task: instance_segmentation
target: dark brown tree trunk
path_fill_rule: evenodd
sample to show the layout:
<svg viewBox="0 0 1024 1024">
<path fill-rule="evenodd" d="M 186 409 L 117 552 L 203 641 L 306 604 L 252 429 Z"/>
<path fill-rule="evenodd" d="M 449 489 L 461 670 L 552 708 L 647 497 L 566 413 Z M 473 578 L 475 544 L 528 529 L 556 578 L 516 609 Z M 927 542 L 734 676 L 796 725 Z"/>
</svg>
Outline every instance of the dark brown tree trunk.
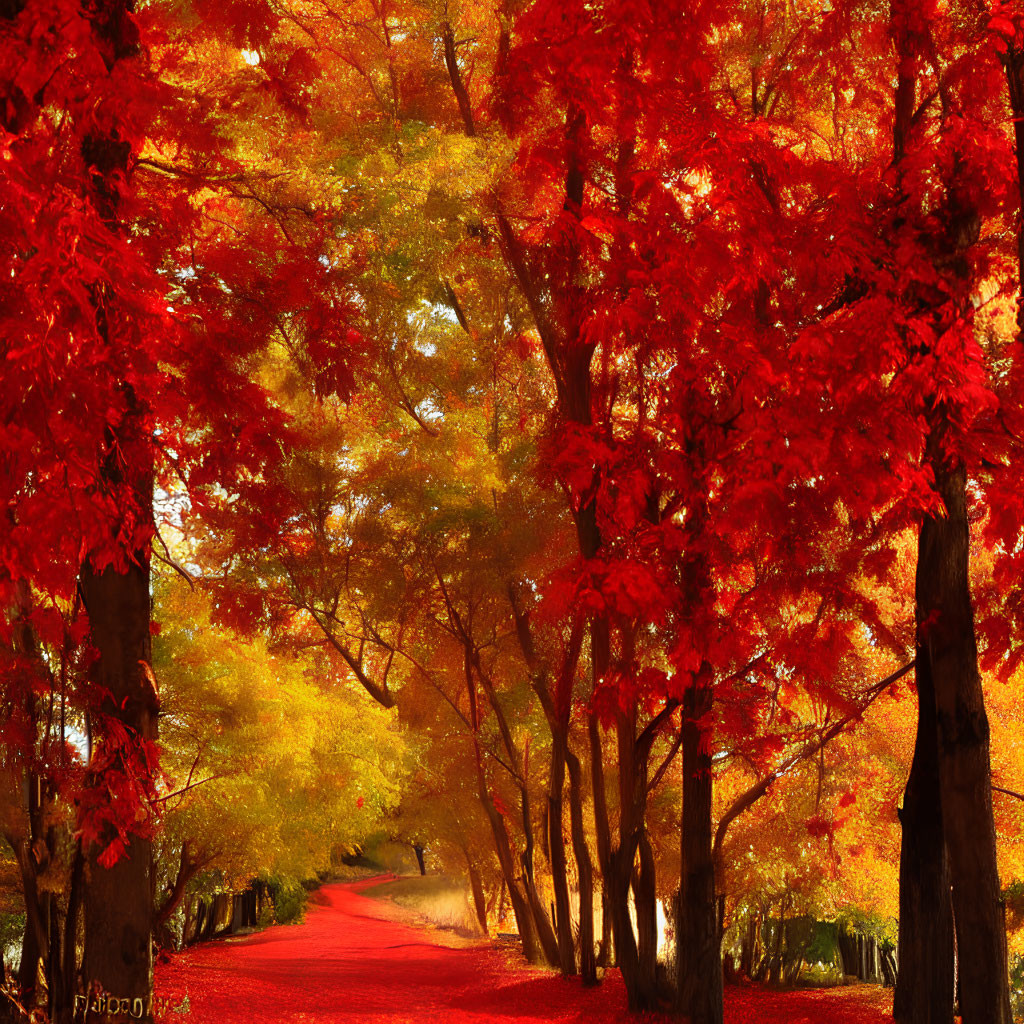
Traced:
<svg viewBox="0 0 1024 1024">
<path fill-rule="evenodd" d="M 979 671 L 969 579 L 969 531 L 966 495 L 966 475 L 962 466 L 946 467 L 938 456 L 931 459 L 947 515 L 926 518 L 920 533 L 916 591 L 919 627 L 919 656 L 926 661 L 934 690 L 938 735 L 938 761 L 943 823 L 952 885 L 954 916 L 959 942 L 960 1012 L 964 1024 L 1011 1024 L 1004 909 L 998 872 L 991 795 L 989 732 Z M 928 445 L 941 452 L 938 437 Z"/>
<path fill-rule="evenodd" d="M 1015 42 L 1008 44 L 1001 56 L 1006 74 L 1014 131 L 1015 153 L 1018 176 L 1017 258 L 1018 286 L 1017 321 L 1018 339 L 1024 338 L 1024 53 Z"/>
<path fill-rule="evenodd" d="M 18 986 L 23 1001 L 28 1008 L 33 1005 L 36 993 L 39 963 L 44 951 L 45 925 L 34 872 L 30 873 L 26 880 L 26 870 L 22 867 L 22 886 L 26 912 L 26 922 L 22 937 L 19 967 L 17 976 Z"/>
<path fill-rule="evenodd" d="M 611 931 L 616 954 L 616 964 L 620 970 L 627 993 L 627 999 L 630 1010 L 639 1011 L 650 1009 L 647 999 L 654 993 L 647 993 L 640 987 L 639 966 L 639 954 L 629 908 L 629 893 L 632 874 L 633 850 L 625 851 L 620 848 L 614 851 L 605 878 L 611 922 Z"/>
<path fill-rule="evenodd" d="M 71 1024 L 74 1015 L 76 986 L 75 981 L 78 971 L 78 925 L 82 907 L 82 890 L 85 859 L 82 855 L 82 847 L 80 843 L 75 843 L 75 854 L 71 868 L 71 881 L 68 891 L 68 911 L 65 915 L 65 927 L 63 927 L 63 956 L 60 968 L 63 980 L 63 1001 L 58 1014 L 54 1019 L 55 1024 Z"/>
<path fill-rule="evenodd" d="M 200 869 L 200 865 L 192 861 L 189 854 L 189 844 L 186 840 L 180 852 L 178 868 L 174 882 L 162 904 L 155 910 L 154 919 L 154 928 L 160 935 L 160 944 L 168 948 L 170 935 L 165 926 L 180 904 L 184 896 L 188 883 Z"/>
<path fill-rule="evenodd" d="M 889 950 L 884 950 L 881 954 L 881 966 L 884 986 L 888 988 L 894 988 L 896 984 L 898 974 L 894 954 Z"/>
<path fill-rule="evenodd" d="M 49 925 L 47 912 L 39 889 L 36 865 L 32 845 L 26 840 L 7 837 L 16 853 L 21 877 L 22 891 L 26 914 L 26 922 L 22 940 L 21 955 L 18 976 L 18 983 L 24 1005 L 30 1008 L 34 1005 L 37 989 L 39 964 L 41 959 L 48 960 L 49 954 L 47 938 Z M 37 778 L 28 774 L 30 819 L 34 802 L 32 794 Z"/>
<path fill-rule="evenodd" d="M 541 899 L 534 878 L 524 870 L 522 878 L 528 904 L 538 942 L 545 961 L 549 966 L 555 967 L 559 966 L 559 956 L 557 940 L 553 926 Z"/>
<path fill-rule="evenodd" d="M 758 914 L 750 913 L 747 919 L 742 938 L 740 966 L 740 971 L 742 975 L 749 979 L 753 977 L 756 954 L 760 930 L 760 919 Z"/>
<path fill-rule="evenodd" d="M 48 992 L 48 1011 L 51 1021 L 57 1021 L 59 1013 L 64 1004 L 63 977 L 61 969 L 61 952 L 62 948 L 59 907 L 58 902 L 53 893 L 47 893 L 44 902 L 48 928 L 48 955 L 44 967 Z"/>
<path fill-rule="evenodd" d="M 656 986 L 644 984 L 647 980 L 641 973 L 640 953 L 629 907 L 629 896 L 638 846 L 643 829 L 644 800 L 646 785 L 646 768 L 637 762 L 637 714 L 634 706 L 616 717 L 617 762 L 619 781 L 619 814 L 618 847 L 612 851 L 607 879 L 617 960 L 627 992 L 628 1005 L 632 1011 L 656 1009 L 658 1002 Z"/>
<path fill-rule="evenodd" d="M 682 725 L 683 781 L 683 800 L 681 837 L 682 871 L 677 922 L 677 1009 L 690 1019 L 690 1024 L 723 1024 L 723 986 L 719 935 L 717 925 L 714 867 L 712 853 L 712 773 L 709 718 L 712 706 L 711 669 L 705 663 L 684 696 Z"/>
<path fill-rule="evenodd" d="M 617 960 L 613 937 L 610 903 L 606 881 L 602 879 L 601 901 L 602 913 L 602 931 L 597 962 L 598 967 L 605 968 L 616 965 Z"/>
<path fill-rule="evenodd" d="M 415 854 L 420 875 L 425 877 L 426 871 L 424 849 L 421 844 L 416 843 L 412 845 Z"/>
<path fill-rule="evenodd" d="M 899 970 L 894 998 L 894 1019 L 900 1024 L 949 1024 L 953 1018 L 954 983 L 953 928 L 950 875 L 945 842 L 939 772 L 937 715 L 931 661 L 919 637 L 917 651 L 918 726 L 913 759 L 900 815 L 902 838 L 900 867 Z M 918 622 L 921 629 L 923 605 L 918 604 Z"/>
<path fill-rule="evenodd" d="M 573 849 L 577 867 L 579 891 L 579 922 L 580 972 L 584 986 L 597 984 L 595 951 L 594 914 L 593 868 L 584 828 L 582 784 L 582 771 L 580 761 L 573 751 L 566 749 L 566 757 L 570 780 L 570 814 Z"/>
<path fill-rule="evenodd" d="M 27 920 L 21 947 L 21 956 L 18 975 L 18 983 L 22 1001 L 27 1008 L 34 1005 L 37 986 L 38 967 L 40 958 L 40 947 L 36 935 L 36 931 Z"/>
<path fill-rule="evenodd" d="M 205 906 L 206 915 L 202 930 L 198 937 L 200 941 L 207 941 L 212 939 L 218 928 L 222 903 L 220 894 L 213 894 Z"/>
<path fill-rule="evenodd" d="M 520 807 L 524 844 L 520 859 L 522 870 L 518 880 L 521 884 L 526 906 L 532 919 L 532 933 L 547 964 L 554 967 L 559 965 L 558 944 L 552 924 L 545 909 L 536 885 L 533 855 L 534 845 L 531 804 L 525 759 L 516 746 L 505 713 L 492 682 L 484 671 L 470 637 L 453 606 L 448 602 L 449 613 L 462 638 L 464 650 L 464 670 L 471 709 L 471 721 L 480 795 L 491 823 L 496 842 L 506 847 L 508 863 L 513 864 L 511 845 L 503 822 L 487 792 L 485 771 L 478 738 L 480 720 L 477 702 L 477 693 L 474 680 L 479 679 L 495 716 L 506 751 L 512 763 L 520 768 L 519 777 Z M 510 874 L 507 879 L 512 896 L 517 880 Z M 499 850 L 499 859 L 505 872 L 504 856 Z M 502 823 L 496 828 L 495 821 Z"/>
<path fill-rule="evenodd" d="M 657 989 L 657 952 L 658 942 L 657 919 L 656 869 L 653 851 L 645 828 L 640 835 L 638 846 L 638 863 L 632 881 L 637 924 L 638 968 L 639 987 L 653 995 Z"/>
<path fill-rule="evenodd" d="M 837 937 L 837 945 L 839 954 L 840 968 L 844 977 L 856 976 L 856 961 L 854 937 L 846 932 L 840 924 Z"/>
<path fill-rule="evenodd" d="M 478 760 L 478 795 L 489 821 L 502 876 L 508 892 L 525 957 L 531 963 L 544 963 L 544 953 L 539 945 L 531 907 L 517 880 L 513 855 L 503 819 L 495 807 L 487 790 L 482 767 Z"/>
<path fill-rule="evenodd" d="M 546 963 L 550 966 L 559 966 L 559 958 L 558 945 L 554 927 L 545 907 L 536 883 L 533 855 L 534 845 L 530 796 L 525 777 L 520 787 L 521 814 L 524 839 L 524 848 L 520 858 L 522 870 L 520 877 L 530 912 L 537 941 Z"/>
<path fill-rule="evenodd" d="M 532 832 L 530 824 L 528 793 L 525 782 L 521 783 L 521 805 L 525 834 L 525 848 L 522 858 L 522 876 L 517 878 L 515 858 L 505 822 L 490 793 L 479 738 L 480 718 L 474 668 L 474 652 L 468 636 L 463 635 L 464 657 L 464 672 L 470 709 L 470 719 L 478 797 L 489 822 L 502 875 L 508 890 L 524 954 L 530 963 L 558 964 L 553 934 L 549 937 L 538 931 L 538 922 L 545 917 L 532 883 Z M 500 724 L 502 720 L 500 707 L 491 689 L 487 686 L 488 694 Z M 457 626 L 458 620 L 454 610 L 449 604 L 449 613 Z M 485 678 L 483 673 L 478 673 L 482 682 Z"/>
<path fill-rule="evenodd" d="M 93 747 L 92 772 L 99 753 L 106 772 L 122 772 L 135 781 L 127 788 L 137 793 L 148 788 L 157 731 L 158 701 L 150 667 L 150 579 L 149 566 L 153 492 L 152 454 L 146 413 L 129 380 L 120 382 L 125 401 L 124 419 L 109 430 L 100 483 L 117 507 L 116 517 L 109 523 L 110 539 L 103 548 L 89 553 L 81 569 L 79 587 L 89 620 L 91 645 L 99 655 L 92 671 L 100 693 L 106 694 L 92 726 L 101 748 Z M 152 970 L 151 953 L 152 916 L 151 841 L 138 834 L 131 836 L 117 861 L 108 867 L 99 861 L 105 845 L 117 838 L 111 833 L 85 851 L 86 867 L 84 898 L 85 941 L 83 973 L 87 987 L 124 1000 L 141 1000 L 145 1010 L 141 1020 L 151 1021 Z M 111 229 L 118 232 L 118 185 L 128 177 L 132 146 L 114 130 L 84 136 L 81 155 L 92 170 L 92 202 Z M 88 18 L 109 69 L 138 55 L 138 31 L 131 18 L 126 0 L 102 0 L 89 6 Z M 104 294 L 94 296 L 101 333 L 106 336 L 110 326 Z M 117 1019 L 117 1014 L 107 1011 L 94 1018 L 97 1024 Z M 102 780 L 87 775 L 86 785 L 103 785 Z M 117 733 L 111 733 L 103 723 L 117 721 Z M 124 816 L 131 821 L 138 807 L 128 807 Z"/>
<path fill-rule="evenodd" d="M 201 897 L 197 901 L 196 913 L 192 931 L 186 940 L 186 944 L 190 944 L 199 940 L 202 935 L 205 924 L 207 909 L 206 903 Z"/>
<path fill-rule="evenodd" d="M 499 922 L 499 929 L 501 923 L 505 917 L 505 906 L 507 895 L 507 884 L 502 876 L 497 896 L 496 908 L 496 916 Z"/>
<path fill-rule="evenodd" d="M 557 938 L 558 965 L 562 974 L 567 977 L 576 973 L 574 941 L 570 910 L 566 845 L 563 830 L 565 769 L 567 746 L 567 737 L 561 728 L 553 729 L 547 817 L 551 873 L 555 898 L 555 927 Z"/>
<path fill-rule="evenodd" d="M 481 876 L 471 859 L 468 852 L 464 850 L 477 921 L 483 935 L 488 935 L 487 906 Z"/>
<path fill-rule="evenodd" d="M 132 774 L 145 770 L 145 761 L 138 753 L 138 744 L 156 740 L 158 702 L 151 679 L 149 561 L 148 547 L 132 551 L 132 561 L 123 573 L 110 566 L 97 573 L 89 562 L 82 569 L 80 587 L 90 623 L 92 644 L 98 653 L 96 682 L 111 695 L 102 708 L 106 717 L 116 719 L 127 731 L 129 747 L 117 754 L 113 769 Z M 98 861 L 103 848 L 96 843 L 86 852 L 88 881 L 84 893 L 85 943 L 83 970 L 86 983 L 120 999 L 141 999 L 148 1006 L 152 991 L 151 937 L 153 924 L 150 840 L 133 834 L 120 858 L 109 867 Z M 146 474 L 134 482 L 139 514 L 145 515 L 151 507 L 152 481 Z M 100 728 L 101 743 L 114 743 Z M 134 445 L 117 446 L 131 453 Z"/>
<path fill-rule="evenodd" d="M 600 966 L 606 967 L 618 963 L 619 949 L 614 945 L 613 872 L 610 821 L 608 811 L 603 759 L 604 753 L 600 725 L 592 712 L 587 718 L 596 841 L 602 877 L 602 932 Z M 596 616 L 590 623 L 592 687 L 596 687 L 610 665 L 610 632 L 607 616 Z M 585 534 L 581 534 L 581 549 Z"/>
<path fill-rule="evenodd" d="M 925 720 L 935 716 L 938 788 L 956 931 L 962 939 L 958 957 L 963 1024 L 1009 1024 L 1010 1015 L 1005 926 L 997 867 L 991 797 L 989 734 L 979 671 L 969 579 L 969 537 L 965 470 L 955 453 L 958 444 L 945 413 L 933 395 L 929 407 L 930 431 L 925 459 L 945 508 L 943 514 L 925 517 L 919 536 L 916 590 L 919 731 L 933 726 Z M 945 231 L 935 242 L 934 265 L 944 276 L 959 327 L 972 323 L 972 268 L 967 253 L 979 236 L 980 219 L 959 153 L 940 168 L 947 195 L 939 214 Z M 913 5 L 904 0 L 891 0 L 893 34 L 899 65 L 895 100 L 894 157 L 898 163 L 910 143 L 914 117 L 916 76 L 924 35 L 914 29 Z M 902 980 L 909 951 L 912 967 L 924 939 L 919 933 L 931 927 L 943 944 L 941 955 L 946 956 L 946 900 L 942 897 L 931 909 L 938 918 L 937 927 L 925 919 L 905 950 L 901 944 L 897 1004 L 905 1020 L 931 1020 L 933 989 Z M 1012 46 L 1005 54 L 1011 103 L 1017 110 L 1021 96 L 1020 66 Z M 941 1004 L 933 1012 L 946 1014 L 948 968 L 933 968 L 941 985 Z M 921 879 L 908 878 L 908 903 L 922 900 Z M 940 88 L 943 119 L 961 117 Z M 935 309 L 937 333 L 947 332 L 948 309 Z M 922 677 L 933 696 L 927 707 L 920 697 Z M 1019 124 L 1016 129 L 1018 167 L 1024 166 L 1019 144 L 1024 137 Z M 1018 263 L 1024 253 L 1024 236 L 1018 234 Z M 923 855 L 932 864 L 939 855 L 931 850 Z M 1018 325 L 1024 322 L 1018 309 Z"/>
<path fill-rule="evenodd" d="M 779 985 L 782 972 L 786 917 L 786 908 L 788 897 L 784 896 L 780 903 L 779 916 L 775 936 L 775 947 L 772 956 L 769 980 L 773 986 Z M 855 952 L 854 959 L 857 966 L 855 972 L 858 978 L 860 977 L 860 953 L 859 936 L 855 936 Z"/>
</svg>

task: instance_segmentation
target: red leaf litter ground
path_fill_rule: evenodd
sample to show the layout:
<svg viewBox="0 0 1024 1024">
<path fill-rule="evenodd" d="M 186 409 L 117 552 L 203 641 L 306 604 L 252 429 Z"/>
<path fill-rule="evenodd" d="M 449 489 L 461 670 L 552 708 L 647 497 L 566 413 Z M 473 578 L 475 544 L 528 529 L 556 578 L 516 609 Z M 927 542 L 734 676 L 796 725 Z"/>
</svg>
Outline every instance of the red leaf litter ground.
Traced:
<svg viewBox="0 0 1024 1024">
<path fill-rule="evenodd" d="M 481 942 L 462 949 L 440 945 L 429 931 L 387 919 L 387 906 L 359 894 L 375 882 L 325 885 L 302 925 L 278 926 L 240 940 L 211 942 L 195 947 L 158 966 L 156 985 L 158 1018 L 171 1024 L 428 1024 L 530 1024 L 534 1022 L 574 1022 L 596 1024 L 638 1020 L 626 1013 L 625 994 L 618 973 L 611 971 L 598 989 L 584 989 L 578 982 L 522 965 L 513 954 Z M 727 988 L 725 1024 L 880 1024 L 891 1019 L 891 994 L 871 987 L 773 993 L 749 986 Z M 647 1022 L 662 1019 L 645 1014 Z"/>
</svg>

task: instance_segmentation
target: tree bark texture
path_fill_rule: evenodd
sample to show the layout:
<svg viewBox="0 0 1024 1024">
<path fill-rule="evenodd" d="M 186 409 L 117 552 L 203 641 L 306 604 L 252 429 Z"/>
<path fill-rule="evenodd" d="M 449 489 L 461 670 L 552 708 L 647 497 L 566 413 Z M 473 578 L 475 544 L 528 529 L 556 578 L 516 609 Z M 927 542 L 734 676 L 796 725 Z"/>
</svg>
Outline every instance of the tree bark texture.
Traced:
<svg viewBox="0 0 1024 1024">
<path fill-rule="evenodd" d="M 584 827 L 582 781 L 582 769 L 579 759 L 573 751 L 567 749 L 566 753 L 570 782 L 570 812 L 571 830 L 574 855 L 577 865 L 579 893 L 579 955 L 580 973 L 584 985 L 592 985 L 597 983 L 595 948 L 594 915 L 594 890 L 593 867 Z"/>
<path fill-rule="evenodd" d="M 152 533 L 153 475 L 151 441 L 146 412 L 130 381 L 129 360 L 121 383 L 126 409 L 122 421 L 109 428 L 99 484 L 111 497 L 118 513 L 108 524 L 111 534 L 105 548 L 90 551 L 80 571 L 79 587 L 89 620 L 91 644 L 98 656 L 92 672 L 103 698 L 96 730 L 102 746 L 114 742 L 106 721 L 128 736 L 106 768 L 134 775 L 145 768 L 144 758 L 130 764 L 142 745 L 156 741 L 159 705 L 150 670 L 150 540 Z M 150 840 L 137 833 L 131 835 L 121 856 L 109 867 L 100 863 L 101 846 L 94 843 L 85 852 L 83 908 L 85 924 L 83 975 L 86 988 L 123 1000 L 141 1000 L 145 1008 L 142 1020 L 151 1021 L 152 970 L 151 941 L 153 922 L 152 852 Z M 113 130 L 83 136 L 81 156 L 91 171 L 91 201 L 113 231 L 119 230 L 119 184 L 130 175 L 131 145 Z M 87 15 L 108 69 L 139 55 L 139 37 L 126 0 L 102 0 L 89 6 Z M 117 359 L 119 339 L 109 336 L 108 297 L 97 292 L 94 298 L 101 331 Z M 100 1024 L 115 1020 L 119 1014 L 109 1008 L 89 1017 Z M 113 553 L 119 554 L 127 565 L 109 565 Z M 103 783 L 87 776 L 86 785 Z"/>
<path fill-rule="evenodd" d="M 969 530 L 966 494 L 966 473 L 962 465 L 948 466 L 939 453 L 941 447 L 934 435 L 929 444 L 937 487 L 945 507 L 945 515 L 927 517 L 921 527 L 916 584 L 919 659 L 926 665 L 934 690 L 942 818 L 952 883 L 954 920 L 958 938 L 959 1010 L 964 1024 L 1011 1024 L 1004 908 L 996 859 L 996 841 L 992 806 L 989 730 L 982 689 L 969 584 Z"/>
<path fill-rule="evenodd" d="M 953 927 L 949 867 L 946 853 L 938 768 L 938 740 L 935 699 L 929 660 L 918 647 L 917 673 L 918 705 L 918 727 L 913 759 L 900 816 L 902 832 L 900 866 L 899 919 L 899 969 L 894 998 L 894 1019 L 900 1024 L 950 1024 L 953 1017 Z"/>
<path fill-rule="evenodd" d="M 563 830 L 564 808 L 564 794 L 567 737 L 561 728 L 555 728 L 552 737 L 551 762 L 547 817 L 551 871 L 555 898 L 555 927 L 557 942 L 558 966 L 564 977 L 576 974 L 575 949 L 570 909 L 566 844 Z"/>
<path fill-rule="evenodd" d="M 476 917 L 481 931 L 484 936 L 489 935 L 486 900 L 482 880 L 479 872 L 466 852 L 467 866 Z"/>
<path fill-rule="evenodd" d="M 84 978 L 87 989 L 96 987 L 119 1000 L 142 998 L 148 1007 L 152 989 L 151 937 L 153 925 L 151 865 L 151 841 L 135 833 L 121 857 L 109 868 L 98 862 L 102 850 L 94 843 L 86 853 L 84 906 L 85 920 Z M 150 602 L 148 550 L 136 550 L 125 573 L 110 566 L 97 573 L 90 562 L 83 567 L 79 583 L 90 624 L 92 644 L 98 652 L 97 683 L 111 695 L 104 703 L 104 713 L 127 728 L 131 743 L 156 740 L 158 704 L 148 672 L 150 661 Z M 140 494 L 140 508 L 151 508 L 151 481 L 149 477 L 146 505 Z M 105 1024 L 107 1017 L 99 1016 L 96 1024 Z"/>
<path fill-rule="evenodd" d="M 677 938 L 677 1009 L 694 1024 L 723 1024 L 723 982 L 716 910 L 714 866 L 712 852 L 712 773 L 709 718 L 712 706 L 711 671 L 705 664 L 686 692 L 683 705 L 683 802 L 681 840 L 682 872 Z"/>
<path fill-rule="evenodd" d="M 654 853 L 647 832 L 642 829 L 638 844 L 638 862 L 635 869 L 632 884 L 636 912 L 639 986 L 642 990 L 655 995 L 657 991 L 657 950 L 658 946 L 656 872 Z"/>
</svg>

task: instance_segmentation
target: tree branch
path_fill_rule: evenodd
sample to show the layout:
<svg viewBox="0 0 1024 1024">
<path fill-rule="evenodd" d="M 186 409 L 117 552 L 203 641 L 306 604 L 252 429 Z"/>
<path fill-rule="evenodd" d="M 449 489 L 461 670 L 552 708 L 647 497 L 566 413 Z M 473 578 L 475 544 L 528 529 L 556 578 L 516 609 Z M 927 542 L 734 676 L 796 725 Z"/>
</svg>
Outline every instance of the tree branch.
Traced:
<svg viewBox="0 0 1024 1024">
<path fill-rule="evenodd" d="M 717 827 L 713 846 L 713 862 L 718 863 L 727 830 L 733 821 L 752 806 L 768 792 L 772 784 L 801 762 L 813 756 L 854 721 L 861 717 L 867 709 L 882 692 L 913 669 L 917 662 L 911 661 L 864 692 L 856 711 L 838 720 L 815 739 L 807 742 L 802 748 L 736 798 L 723 815 Z"/>
</svg>

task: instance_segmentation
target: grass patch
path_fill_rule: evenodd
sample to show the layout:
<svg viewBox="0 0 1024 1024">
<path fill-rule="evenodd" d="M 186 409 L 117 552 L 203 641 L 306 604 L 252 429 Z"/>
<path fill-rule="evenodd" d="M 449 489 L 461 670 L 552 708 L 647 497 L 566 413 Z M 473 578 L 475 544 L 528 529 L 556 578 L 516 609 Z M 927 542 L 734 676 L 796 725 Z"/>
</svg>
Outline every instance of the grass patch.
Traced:
<svg viewBox="0 0 1024 1024">
<path fill-rule="evenodd" d="M 410 911 L 423 921 L 434 927 L 453 932 L 465 938 L 478 936 L 480 932 L 469 901 L 469 895 L 463 882 L 443 875 L 416 875 L 400 878 L 364 889 L 362 895 L 375 899 L 387 900 L 406 910 Z"/>
</svg>

